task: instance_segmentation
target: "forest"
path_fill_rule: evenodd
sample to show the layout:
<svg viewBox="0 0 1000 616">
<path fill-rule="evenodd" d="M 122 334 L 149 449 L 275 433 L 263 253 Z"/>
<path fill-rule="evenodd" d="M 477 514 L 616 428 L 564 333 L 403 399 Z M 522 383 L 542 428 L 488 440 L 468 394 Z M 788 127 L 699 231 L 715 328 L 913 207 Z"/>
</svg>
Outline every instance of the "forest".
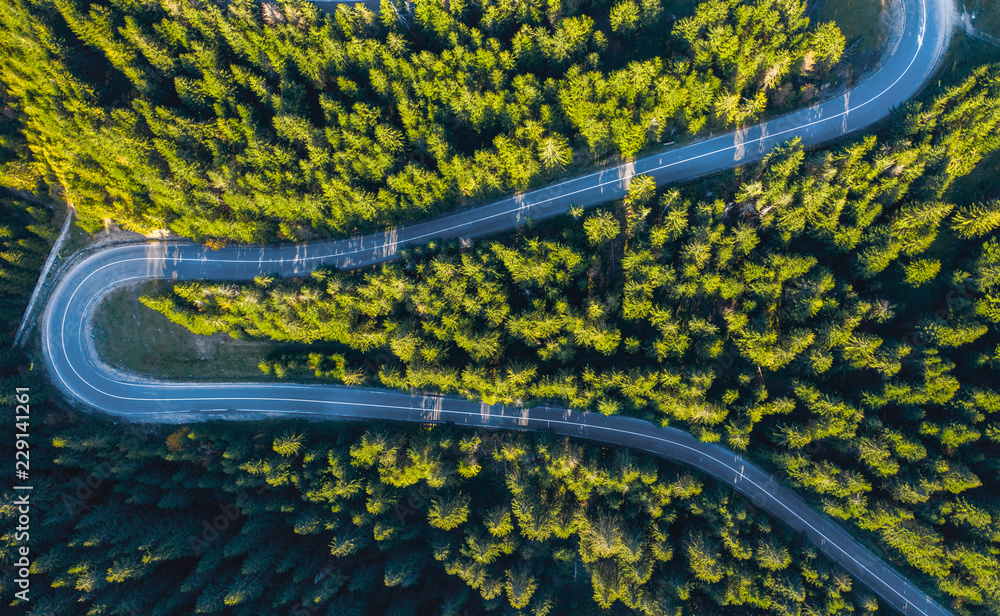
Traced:
<svg viewBox="0 0 1000 616">
<path fill-rule="evenodd" d="M 962 615 L 1000 612 L 1000 572 L 997 493 L 1000 452 L 1000 392 L 995 389 L 1000 359 L 1000 201 L 956 205 L 944 200 L 949 187 L 1000 147 L 1000 66 L 985 66 L 935 97 L 900 108 L 883 132 L 809 154 L 793 141 L 758 164 L 694 187 L 657 189 L 649 178 L 635 177 L 624 201 L 595 212 L 574 211 L 570 220 L 546 225 L 527 224 L 509 237 L 468 246 L 439 242 L 409 250 L 404 259 L 363 272 L 316 271 L 308 280 L 257 279 L 253 284 L 180 283 L 168 294 L 143 298 L 144 303 L 197 333 L 341 343 L 342 353 L 284 356 L 260 367 L 284 377 L 307 373 L 336 382 L 445 393 L 510 405 L 553 404 L 608 414 L 627 414 L 685 428 L 703 440 L 740 450 L 779 472 L 824 511 L 873 543 Z"/>
<path fill-rule="evenodd" d="M 57 237 L 58 231 L 52 224 L 53 208 L 47 194 L 48 189 L 36 164 L 27 149 L 22 126 L 16 113 L 10 108 L 8 99 L 0 91 L 0 348 L 8 347 L 11 343 L 50 247 L 49 242 Z"/>
<path fill-rule="evenodd" d="M 864 616 L 886 608 L 804 540 L 726 487 L 687 469 L 625 450 L 609 450 L 552 436 L 431 427 L 284 422 L 185 426 L 119 425 L 65 406 L 26 354 L 7 348 L 54 233 L 52 201 L 66 200 L 91 232 L 113 222 L 142 234 L 163 228 L 214 245 L 343 235 L 427 216 L 810 102 L 833 78 L 845 41 L 834 24 L 811 25 L 801 0 L 709 0 L 681 17 L 656 0 L 561 2 L 384 0 L 378 15 L 360 7 L 325 15 L 305 1 L 7 0 L 0 7 L 0 344 L 0 402 L 8 409 L 13 386 L 32 388 L 34 600 L 11 608 L 33 615 L 272 614 L 378 615 L 573 614 Z M 777 474 L 960 616 L 1000 614 L 999 462 L 1000 202 L 951 203 L 949 188 L 1000 148 L 1000 67 L 984 67 L 940 95 L 901 109 L 879 133 L 809 154 L 793 141 L 760 163 L 686 188 L 660 187 L 638 176 L 624 201 L 470 246 L 439 242 L 409 249 L 400 261 L 363 272 L 317 271 L 310 279 L 180 284 L 143 302 L 198 333 L 341 345 L 337 351 L 276 356 L 259 367 L 279 377 L 442 393 L 511 405 L 553 404 L 673 425 L 742 452 Z M 11 597 L 16 542 L 8 530 L 0 536 L 0 588 Z M 13 527 L 12 490 L 4 485 L 0 516 Z M 0 438 L 0 455 L 13 460 L 11 440 Z"/>
<path fill-rule="evenodd" d="M 598 615 L 803 614 L 861 616 L 879 612 L 879 601 L 819 555 L 815 548 L 723 485 L 672 465 L 622 450 L 607 450 L 551 436 L 462 430 L 452 427 L 361 426 L 345 424 L 212 423 L 195 426 L 112 425 L 103 419 L 53 413 L 38 431 L 52 457 L 40 457 L 32 499 L 43 505 L 31 543 L 39 553 L 32 564 L 33 600 L 20 606 L 26 615 L 167 616 L 177 614 L 457 616 L 464 614 Z M 4 564 L 14 562 L 10 533 L 0 541 Z M 12 575 L 3 575 L 0 586 L 6 597 L 13 595 Z M 11 522 L 17 513 L 5 498 L 0 517 Z"/>
<path fill-rule="evenodd" d="M 749 123 L 766 113 L 795 108 L 819 96 L 844 51 L 844 38 L 834 23 L 810 25 L 803 0 L 708 0 L 686 17 L 667 12 L 660 0 L 552 0 L 548 2 L 385 0 L 378 15 L 360 6 L 326 15 L 307 1 L 85 0 L 10 0 L 0 5 L 0 78 L 22 120 L 27 144 L 49 185 L 60 186 L 85 228 L 94 232 L 110 222 L 143 234 L 164 229 L 217 246 L 227 241 L 264 242 L 341 235 L 434 215 L 463 204 L 485 200 L 606 161 L 617 160 L 701 132 Z"/>
</svg>

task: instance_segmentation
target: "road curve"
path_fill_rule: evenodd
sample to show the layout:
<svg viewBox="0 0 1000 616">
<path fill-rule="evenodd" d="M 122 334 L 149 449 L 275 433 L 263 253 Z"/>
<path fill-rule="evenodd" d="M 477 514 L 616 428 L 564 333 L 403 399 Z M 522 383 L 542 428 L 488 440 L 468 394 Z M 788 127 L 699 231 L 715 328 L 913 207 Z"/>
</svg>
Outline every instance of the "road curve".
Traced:
<svg viewBox="0 0 1000 616">
<path fill-rule="evenodd" d="M 68 270 L 52 293 L 42 320 L 42 347 L 51 378 L 67 395 L 87 405 L 132 420 L 168 422 L 293 416 L 421 422 L 449 422 L 465 426 L 521 430 L 547 430 L 608 445 L 626 446 L 698 468 L 749 496 L 757 506 L 806 535 L 829 558 L 838 563 L 897 610 L 910 616 L 947 616 L 946 611 L 826 517 L 811 509 L 800 497 L 733 452 L 698 441 L 685 432 L 623 417 L 608 417 L 548 407 L 525 409 L 491 406 L 459 399 L 333 386 L 278 384 L 159 382 L 116 371 L 99 360 L 92 343 L 91 322 L 96 306 L 108 292 L 123 284 L 152 279 L 192 280 L 196 279 L 249 280 L 258 275 L 301 276 L 323 264 L 353 269 L 391 260 L 402 246 L 438 238 L 477 238 L 515 227 L 527 218 L 542 219 L 565 213 L 571 205 L 592 206 L 624 195 L 631 176 L 650 173 L 660 183 L 682 181 L 759 159 L 771 148 L 795 136 L 812 147 L 871 125 L 889 114 L 893 107 L 911 98 L 936 68 L 951 38 L 952 0 L 904 0 L 905 30 L 899 43 L 876 74 L 842 96 L 763 124 L 586 175 L 474 209 L 364 237 L 308 244 L 265 247 L 228 247 L 214 252 L 190 243 L 157 242 L 101 249 Z"/>
</svg>

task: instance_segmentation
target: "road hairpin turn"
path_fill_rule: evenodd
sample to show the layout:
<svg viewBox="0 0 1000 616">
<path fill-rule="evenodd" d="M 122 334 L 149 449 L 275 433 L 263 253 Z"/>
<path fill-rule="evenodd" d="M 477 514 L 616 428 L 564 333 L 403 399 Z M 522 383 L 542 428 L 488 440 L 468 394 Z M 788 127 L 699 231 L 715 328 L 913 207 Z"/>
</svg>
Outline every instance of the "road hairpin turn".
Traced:
<svg viewBox="0 0 1000 616">
<path fill-rule="evenodd" d="M 952 10 L 948 0 L 904 0 L 905 28 L 900 41 L 875 74 L 840 96 L 759 125 L 650 156 L 454 214 L 361 237 L 306 244 L 265 247 L 229 247 L 216 251 L 191 243 L 160 242 L 107 248 L 87 257 L 66 273 L 50 297 L 42 322 L 42 344 L 51 377 L 64 392 L 84 404 L 132 420 L 167 422 L 297 416 L 420 422 L 449 422 L 470 427 L 518 430 L 546 430 L 603 444 L 630 447 L 695 467 L 746 494 L 757 506 L 804 534 L 823 552 L 903 614 L 925 616 L 945 616 L 949 613 L 839 527 L 758 468 L 722 447 L 706 444 L 679 430 L 659 428 L 638 420 L 550 408 L 523 409 L 492 406 L 460 399 L 345 387 L 278 384 L 163 382 L 124 375 L 107 367 L 96 355 L 90 333 L 94 310 L 105 295 L 123 284 L 145 280 L 250 280 L 259 275 L 303 276 L 322 265 L 348 269 L 369 266 L 394 259 L 400 248 L 434 239 L 479 238 L 514 228 L 529 217 L 538 220 L 563 214 L 573 206 L 592 206 L 624 196 L 631 178 L 640 174 L 652 175 L 658 183 L 680 182 L 758 160 L 777 145 L 797 136 L 805 146 L 816 146 L 871 126 L 889 115 L 895 107 L 909 100 L 934 72 L 951 38 Z"/>
</svg>

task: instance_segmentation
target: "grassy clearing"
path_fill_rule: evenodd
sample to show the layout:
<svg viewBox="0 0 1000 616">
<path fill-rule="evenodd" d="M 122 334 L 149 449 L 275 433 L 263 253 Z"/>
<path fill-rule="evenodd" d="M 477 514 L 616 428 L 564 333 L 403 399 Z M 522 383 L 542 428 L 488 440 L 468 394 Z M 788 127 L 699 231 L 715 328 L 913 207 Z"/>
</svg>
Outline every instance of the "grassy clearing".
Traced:
<svg viewBox="0 0 1000 616">
<path fill-rule="evenodd" d="M 992 36 L 1000 38 L 1000 4 L 995 0 L 958 0 L 960 11 L 963 7 L 969 13 L 972 18 L 973 25 L 979 30 Z"/>
<path fill-rule="evenodd" d="M 983 65 L 1000 62 L 1000 49 L 977 38 L 971 37 L 961 30 L 956 29 L 949 47 L 936 77 L 941 88 L 948 88 L 962 83 L 974 70 Z"/>
<path fill-rule="evenodd" d="M 865 64 L 878 60 L 879 52 L 889 33 L 889 29 L 883 21 L 882 16 L 885 0 L 818 0 L 809 13 L 810 19 L 813 24 L 831 21 L 835 21 L 846 39 L 849 56 L 845 59 L 853 64 Z"/>
<path fill-rule="evenodd" d="M 265 341 L 236 340 L 224 334 L 209 336 L 196 335 L 139 303 L 138 296 L 165 290 L 165 283 L 153 282 L 139 286 L 116 290 L 101 303 L 95 316 L 94 329 L 96 347 L 103 360 L 119 369 L 152 377 L 170 379 L 207 379 L 211 380 L 234 379 L 269 380 L 259 371 L 258 364 L 263 359 L 292 349 L 296 346 Z"/>
<path fill-rule="evenodd" d="M 60 252 L 60 257 L 64 260 L 89 247 L 93 242 L 92 236 L 78 225 L 75 221 L 71 224 L 67 239 Z"/>
</svg>

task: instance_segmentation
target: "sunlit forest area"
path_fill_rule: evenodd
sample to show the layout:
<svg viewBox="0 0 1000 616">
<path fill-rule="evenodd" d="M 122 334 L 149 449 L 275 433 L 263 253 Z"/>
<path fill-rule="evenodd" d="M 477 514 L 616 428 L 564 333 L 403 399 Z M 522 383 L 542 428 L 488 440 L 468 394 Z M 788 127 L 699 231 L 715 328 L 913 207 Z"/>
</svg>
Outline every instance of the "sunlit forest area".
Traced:
<svg viewBox="0 0 1000 616">
<path fill-rule="evenodd" d="M 0 348 L 10 345 L 49 248 L 49 242 L 55 238 L 58 232 L 52 225 L 54 210 L 46 192 L 47 188 L 27 148 L 20 121 L 7 104 L 11 101 L 0 91 L 0 108 L 11 113 L 0 112 Z M 3 366 L 0 370 L 11 367 Z"/>
<path fill-rule="evenodd" d="M 113 224 L 145 234 L 164 229 L 213 245 L 342 235 L 433 215 L 818 100 L 845 50 L 836 25 L 810 23 L 800 0 L 710 0 L 677 17 L 666 0 L 384 2 L 378 15 L 360 7 L 325 15 L 305 1 L 4 0 L 0 10 L 0 344 L 0 400 L 7 408 L 14 387 L 31 387 L 33 409 L 33 600 L 8 608 L 29 615 L 437 615 L 865 616 L 889 609 L 806 541 L 709 477 L 635 452 L 602 448 L 552 436 L 438 427 L 269 422 L 166 426 L 114 423 L 62 401 L 28 352 L 7 350 L 55 231 L 53 202 L 69 202 L 90 232 Z M 544 403 L 675 426 L 743 453 L 782 479 L 959 616 L 1000 614 L 1000 388 L 1000 201 L 953 204 L 948 190 L 1000 151 L 1000 67 L 987 67 L 896 112 L 876 133 L 810 153 L 793 141 L 758 164 L 686 187 L 659 187 L 637 176 L 625 200 L 470 245 L 437 241 L 407 249 L 399 261 L 361 272 L 318 271 L 306 279 L 184 283 L 142 301 L 197 334 L 324 344 L 323 350 L 273 356 L 258 367 L 272 377 L 447 394 L 517 407 Z M 8 530 L 0 538 L 0 590 L 10 597 L 17 543 Z M 9 529 L 18 514 L 4 485 L 0 515 Z M 15 458 L 10 440 L 0 438 L 0 456 Z"/>
<path fill-rule="evenodd" d="M 23 119 L 28 146 L 52 185 L 60 185 L 91 232 L 111 221 L 142 234 L 164 229 L 207 242 L 296 240 L 349 233 L 428 216 L 540 183 L 570 170 L 637 153 L 683 136 L 753 121 L 769 110 L 791 109 L 813 99 L 843 52 L 845 39 L 833 23 L 810 25 L 801 0 L 710 0 L 682 20 L 665 11 L 659 0 L 517 2 L 509 0 L 385 3 L 378 15 L 360 6 L 327 16 L 305 0 L 217 2 L 105 0 L 12 0 L 0 6 L 1 77 Z"/>
<path fill-rule="evenodd" d="M 985 614 L 1000 610 L 996 483 L 1000 450 L 1000 392 L 995 389 L 1000 358 L 1000 239 L 1000 202 L 957 207 L 942 199 L 949 186 L 1000 145 L 1000 67 L 986 66 L 936 98 L 898 110 L 884 137 L 868 136 L 808 155 L 795 142 L 714 183 L 717 196 L 705 195 L 703 187 L 657 190 L 650 178 L 636 177 L 622 203 L 594 212 L 576 211 L 566 223 L 524 228 L 509 238 L 466 247 L 441 242 L 409 251 L 405 259 L 362 272 L 318 271 L 305 280 L 258 279 L 252 284 L 185 283 L 142 301 L 199 334 L 222 333 L 289 341 L 333 341 L 343 344 L 342 354 L 302 353 L 261 363 L 261 370 L 289 378 L 305 373 L 336 382 L 461 395 L 491 403 L 563 406 L 608 414 L 627 414 L 686 428 L 700 438 L 739 450 L 780 471 L 834 519 L 846 522 L 963 611 Z"/>
</svg>

